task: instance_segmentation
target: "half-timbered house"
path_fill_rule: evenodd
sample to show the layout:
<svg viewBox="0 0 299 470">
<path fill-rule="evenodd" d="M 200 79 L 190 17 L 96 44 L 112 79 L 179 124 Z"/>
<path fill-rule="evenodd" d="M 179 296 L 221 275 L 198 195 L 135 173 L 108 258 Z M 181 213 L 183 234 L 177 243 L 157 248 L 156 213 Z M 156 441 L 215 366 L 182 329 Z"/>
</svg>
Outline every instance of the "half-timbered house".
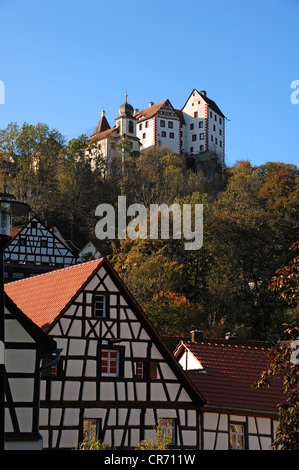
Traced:
<svg viewBox="0 0 299 470">
<path fill-rule="evenodd" d="M 106 259 L 100 259 L 6 284 L 5 290 L 24 313 L 57 342 L 57 348 L 62 349 L 60 362 L 43 377 L 41 388 L 41 417 L 40 428 L 46 449 L 73 449 L 80 441 L 99 439 L 119 449 L 132 449 L 142 440 L 151 436 L 158 419 L 163 420 L 163 426 L 171 430 L 172 436 L 172 447 L 182 449 L 200 449 L 200 408 L 204 401 L 148 319 L 113 268 Z"/>
<path fill-rule="evenodd" d="M 192 332 L 191 339 L 182 339 L 174 350 L 175 356 L 196 388 L 205 397 L 206 402 L 202 409 L 202 421 L 201 448 L 205 450 L 227 450 L 231 449 L 254 450 L 269 450 L 273 441 L 278 419 L 278 406 L 285 401 L 282 391 L 282 384 L 278 379 L 272 380 L 270 388 L 260 389 L 252 388 L 253 384 L 267 368 L 267 353 L 270 349 L 269 344 L 265 342 L 255 341 L 243 341 L 232 338 L 224 339 L 203 339 L 198 332 Z"/>
<path fill-rule="evenodd" d="M 77 260 L 77 256 L 67 244 L 61 236 L 59 232 L 52 228 L 48 228 L 34 216 L 24 227 L 14 228 L 11 242 L 5 250 L 5 280 L 10 281 L 38 274 L 63 267 L 66 267 L 75 264 Z"/>
<path fill-rule="evenodd" d="M 23 313 L 8 296 L 5 296 L 5 407 L 4 419 L 5 439 L 5 450 L 42 450 L 43 446 L 42 437 L 39 431 L 39 404 L 40 400 L 41 360 L 44 355 L 52 354 L 56 355 L 56 342 L 48 336 Z"/>
</svg>

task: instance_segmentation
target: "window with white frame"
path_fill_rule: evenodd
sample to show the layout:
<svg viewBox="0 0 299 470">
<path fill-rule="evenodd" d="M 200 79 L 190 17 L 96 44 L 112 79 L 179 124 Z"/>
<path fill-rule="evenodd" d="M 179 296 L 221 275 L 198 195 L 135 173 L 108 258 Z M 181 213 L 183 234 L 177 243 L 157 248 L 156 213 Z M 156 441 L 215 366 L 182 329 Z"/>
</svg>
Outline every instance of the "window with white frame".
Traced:
<svg viewBox="0 0 299 470">
<path fill-rule="evenodd" d="M 103 318 L 108 316 L 107 299 L 107 295 L 104 293 L 98 293 L 94 295 L 93 302 L 93 316 L 99 318 Z"/>
<path fill-rule="evenodd" d="M 230 423 L 229 430 L 229 435 L 230 449 L 233 450 L 245 450 L 245 425 L 241 423 Z"/>
<path fill-rule="evenodd" d="M 119 375 L 120 355 L 120 351 L 113 349 L 101 349 L 101 376 L 106 377 L 118 377 Z"/>
</svg>

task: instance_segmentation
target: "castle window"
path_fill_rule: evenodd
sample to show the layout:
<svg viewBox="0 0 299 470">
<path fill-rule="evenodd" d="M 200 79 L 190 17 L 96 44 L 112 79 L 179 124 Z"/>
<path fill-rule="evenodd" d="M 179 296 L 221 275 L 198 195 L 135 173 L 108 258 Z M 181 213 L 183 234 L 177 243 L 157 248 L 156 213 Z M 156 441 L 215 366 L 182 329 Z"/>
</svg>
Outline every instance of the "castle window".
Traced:
<svg viewBox="0 0 299 470">
<path fill-rule="evenodd" d="M 204 145 L 200 145 L 200 151 L 203 151 L 204 149 Z"/>
<path fill-rule="evenodd" d="M 199 121 L 199 128 L 203 128 L 203 121 Z"/>
<path fill-rule="evenodd" d="M 211 135 L 211 140 L 213 143 L 213 135 Z"/>
<path fill-rule="evenodd" d="M 147 138 L 146 137 L 146 133 L 143 133 L 143 139 Z"/>
<path fill-rule="evenodd" d="M 210 110 L 210 118 L 212 118 L 212 112 Z"/>
<path fill-rule="evenodd" d="M 204 140 L 204 133 L 201 133 L 200 136 L 200 140 Z"/>
<path fill-rule="evenodd" d="M 170 138 L 174 139 L 174 133 L 172 132 L 170 132 L 169 135 Z"/>
<path fill-rule="evenodd" d="M 139 124 L 139 130 L 142 130 L 142 124 Z"/>
<path fill-rule="evenodd" d="M 196 141 L 197 139 L 197 138 L 196 134 L 193 134 L 192 137 L 192 141 Z"/>
<path fill-rule="evenodd" d="M 222 141 L 219 141 L 219 144 L 221 148 L 222 146 Z"/>
<path fill-rule="evenodd" d="M 217 126 L 213 125 L 213 130 L 216 131 L 216 127 Z"/>
<path fill-rule="evenodd" d="M 194 128 L 194 123 L 191 123 L 190 126 L 190 130 L 193 130 Z"/>
<path fill-rule="evenodd" d="M 215 113 L 215 121 L 217 121 L 217 115 Z"/>
<path fill-rule="evenodd" d="M 145 126 L 147 129 L 149 124 L 147 120 L 145 123 Z"/>
<path fill-rule="evenodd" d="M 198 112 L 196 112 L 198 111 L 194 112 L 194 118 L 197 118 L 198 116 Z"/>
<path fill-rule="evenodd" d="M 222 129 L 219 129 L 219 134 L 222 135 Z"/>
<path fill-rule="evenodd" d="M 134 128 L 133 121 L 129 121 L 128 132 L 132 134 L 134 133 Z"/>
<path fill-rule="evenodd" d="M 170 121 L 168 123 L 168 128 L 173 128 L 173 123 L 174 122 Z"/>
<path fill-rule="evenodd" d="M 215 142 L 217 145 L 217 138 L 215 138 Z"/>
<path fill-rule="evenodd" d="M 222 124 L 222 120 L 223 119 L 219 118 L 219 123 Z"/>
<path fill-rule="evenodd" d="M 108 300 L 106 294 L 95 294 L 93 298 L 93 316 L 99 318 L 104 318 L 108 316 L 108 310 L 107 306 L 108 302 L 106 301 Z"/>
<path fill-rule="evenodd" d="M 160 120 L 160 125 L 161 127 L 165 127 L 165 120 Z"/>
<path fill-rule="evenodd" d="M 166 137 L 166 132 L 164 131 L 161 132 L 162 137 Z"/>
</svg>

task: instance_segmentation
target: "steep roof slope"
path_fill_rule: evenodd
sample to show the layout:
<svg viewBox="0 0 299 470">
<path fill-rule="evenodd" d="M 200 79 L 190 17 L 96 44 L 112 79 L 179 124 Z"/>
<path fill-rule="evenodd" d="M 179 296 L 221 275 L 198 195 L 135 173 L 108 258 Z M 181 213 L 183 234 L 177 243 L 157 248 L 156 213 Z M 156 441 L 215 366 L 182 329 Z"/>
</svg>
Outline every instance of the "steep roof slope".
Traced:
<svg viewBox="0 0 299 470">
<path fill-rule="evenodd" d="M 86 263 L 78 264 L 62 269 L 45 273 L 40 275 L 5 284 L 5 292 L 16 304 L 35 324 L 44 329 L 53 323 L 57 316 L 64 311 L 75 297 L 96 271 L 102 263 L 104 259 L 98 259 Z"/>
</svg>

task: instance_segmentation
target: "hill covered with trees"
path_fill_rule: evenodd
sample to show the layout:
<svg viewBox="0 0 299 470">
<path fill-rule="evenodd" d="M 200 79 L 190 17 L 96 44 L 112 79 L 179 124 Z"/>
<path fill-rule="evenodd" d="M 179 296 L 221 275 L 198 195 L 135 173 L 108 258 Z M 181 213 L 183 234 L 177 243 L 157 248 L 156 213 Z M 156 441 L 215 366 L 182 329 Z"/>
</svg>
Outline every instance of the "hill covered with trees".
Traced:
<svg viewBox="0 0 299 470">
<path fill-rule="evenodd" d="M 149 150 L 139 155 L 132 155 L 124 148 L 125 160 L 123 166 L 115 157 L 115 164 L 107 171 L 104 161 L 100 161 L 93 169 L 86 150 L 91 144 L 85 134 L 67 143 L 60 133 L 44 124 L 30 125 L 25 123 L 21 128 L 12 122 L 6 129 L 0 131 L 0 184 L 2 191 L 12 192 L 17 199 L 30 203 L 34 214 L 49 226 L 56 225 L 66 239 L 71 241 L 75 247 L 80 248 L 91 239 L 102 254 L 108 257 L 161 334 L 186 335 L 194 328 L 203 330 L 205 337 L 218 337 L 230 332 L 241 338 L 275 341 L 283 336 L 283 323 L 298 322 L 298 304 L 291 305 L 269 287 L 276 271 L 289 263 L 291 258 L 290 247 L 299 240 L 299 170 L 295 165 L 278 162 L 268 162 L 256 167 L 249 162 L 240 160 L 207 183 L 201 173 L 196 174 L 187 168 L 185 159 L 162 147 Z M 96 218 L 95 209 L 99 204 L 106 203 L 116 208 L 119 195 L 126 195 L 127 205 L 138 203 L 147 207 L 151 204 L 203 204 L 204 224 L 202 249 L 188 251 L 184 249 L 184 240 L 153 240 L 149 239 L 98 240 L 95 235 Z"/>
</svg>

